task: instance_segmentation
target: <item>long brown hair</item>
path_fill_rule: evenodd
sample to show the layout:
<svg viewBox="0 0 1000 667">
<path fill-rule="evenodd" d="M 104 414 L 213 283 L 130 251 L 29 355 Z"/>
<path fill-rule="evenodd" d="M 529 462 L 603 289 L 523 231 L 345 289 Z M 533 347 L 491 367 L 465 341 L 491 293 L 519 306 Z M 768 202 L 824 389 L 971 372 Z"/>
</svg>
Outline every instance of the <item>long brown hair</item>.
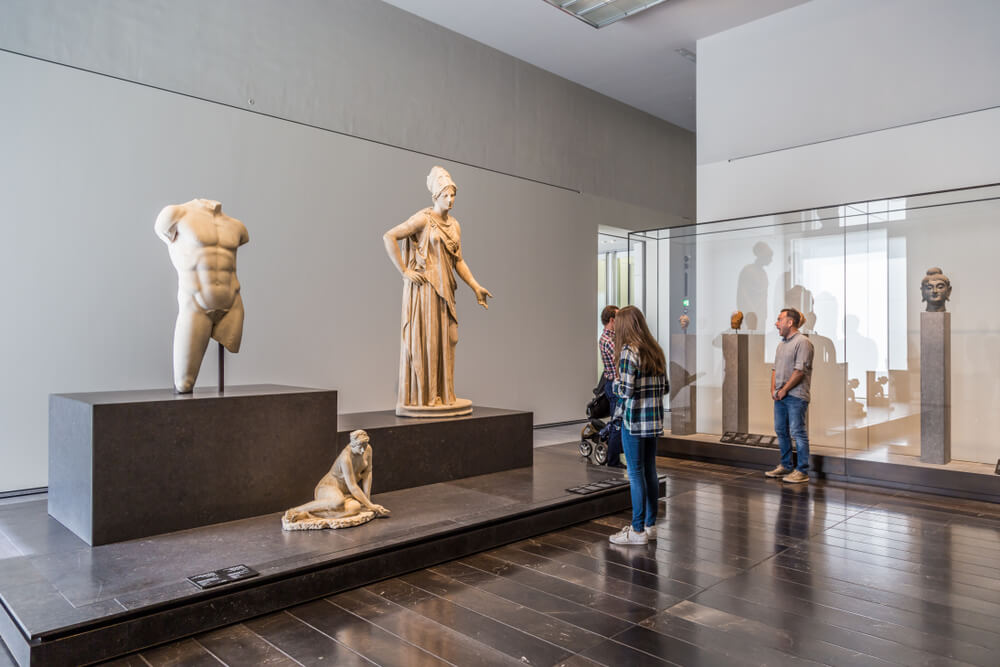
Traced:
<svg viewBox="0 0 1000 667">
<path fill-rule="evenodd" d="M 651 334 L 641 310 L 634 306 L 627 306 L 618 310 L 615 317 L 615 356 L 616 362 L 620 360 L 623 347 L 627 344 L 638 353 L 641 372 L 645 375 L 665 375 L 666 364 L 663 350 Z"/>
</svg>

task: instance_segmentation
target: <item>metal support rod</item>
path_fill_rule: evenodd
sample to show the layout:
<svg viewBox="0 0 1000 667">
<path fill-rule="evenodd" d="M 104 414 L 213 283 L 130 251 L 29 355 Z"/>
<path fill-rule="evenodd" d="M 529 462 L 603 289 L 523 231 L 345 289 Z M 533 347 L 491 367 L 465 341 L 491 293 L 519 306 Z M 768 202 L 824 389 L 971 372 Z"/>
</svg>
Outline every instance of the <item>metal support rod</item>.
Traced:
<svg viewBox="0 0 1000 667">
<path fill-rule="evenodd" d="M 224 393 L 225 375 L 224 368 L 225 350 L 224 346 L 220 343 L 218 343 L 218 389 L 219 393 Z"/>
</svg>

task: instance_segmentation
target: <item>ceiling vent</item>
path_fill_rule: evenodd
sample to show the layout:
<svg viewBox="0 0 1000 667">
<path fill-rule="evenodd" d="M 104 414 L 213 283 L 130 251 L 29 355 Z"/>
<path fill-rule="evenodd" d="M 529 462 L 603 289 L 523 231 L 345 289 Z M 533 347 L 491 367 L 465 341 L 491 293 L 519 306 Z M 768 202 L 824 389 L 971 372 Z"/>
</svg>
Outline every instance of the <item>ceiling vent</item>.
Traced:
<svg viewBox="0 0 1000 667">
<path fill-rule="evenodd" d="M 601 28 L 661 3 L 666 0 L 544 0 L 549 4 L 554 6 L 596 28 Z"/>
</svg>

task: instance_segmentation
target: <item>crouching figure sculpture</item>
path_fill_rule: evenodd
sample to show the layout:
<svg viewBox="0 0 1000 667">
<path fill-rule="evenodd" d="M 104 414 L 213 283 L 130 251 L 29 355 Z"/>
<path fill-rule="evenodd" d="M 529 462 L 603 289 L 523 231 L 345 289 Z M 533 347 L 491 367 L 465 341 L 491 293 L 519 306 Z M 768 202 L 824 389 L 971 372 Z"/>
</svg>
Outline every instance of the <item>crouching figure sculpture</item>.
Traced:
<svg viewBox="0 0 1000 667">
<path fill-rule="evenodd" d="M 383 506 L 371 502 L 370 497 L 372 481 L 372 453 L 368 435 L 363 429 L 350 432 L 350 442 L 341 452 L 328 473 L 320 480 L 315 489 L 314 500 L 286 511 L 282 518 L 282 528 L 287 531 L 295 530 L 334 529 L 361 525 L 375 518 L 388 516 L 391 512 Z"/>
</svg>

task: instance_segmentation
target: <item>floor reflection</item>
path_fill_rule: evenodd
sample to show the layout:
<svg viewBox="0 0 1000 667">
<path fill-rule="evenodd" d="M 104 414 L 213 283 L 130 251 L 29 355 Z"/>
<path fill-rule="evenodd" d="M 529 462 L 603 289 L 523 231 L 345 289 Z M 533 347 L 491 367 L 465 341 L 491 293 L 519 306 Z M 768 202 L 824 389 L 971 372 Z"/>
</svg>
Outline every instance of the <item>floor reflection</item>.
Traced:
<svg viewBox="0 0 1000 667">
<path fill-rule="evenodd" d="M 630 520 L 630 510 L 529 538 L 497 548 L 142 653 L 142 664 L 202 664 L 210 660 L 228 664 L 262 664 L 277 651 L 304 664 L 443 664 L 622 665 L 626 664 L 737 665 L 922 665 L 967 664 L 994 667 L 1000 654 L 1000 506 L 833 482 L 790 485 L 764 479 L 759 472 L 688 461 L 658 459 L 668 478 L 656 539 L 643 546 L 612 546 L 607 538 Z"/>
</svg>

